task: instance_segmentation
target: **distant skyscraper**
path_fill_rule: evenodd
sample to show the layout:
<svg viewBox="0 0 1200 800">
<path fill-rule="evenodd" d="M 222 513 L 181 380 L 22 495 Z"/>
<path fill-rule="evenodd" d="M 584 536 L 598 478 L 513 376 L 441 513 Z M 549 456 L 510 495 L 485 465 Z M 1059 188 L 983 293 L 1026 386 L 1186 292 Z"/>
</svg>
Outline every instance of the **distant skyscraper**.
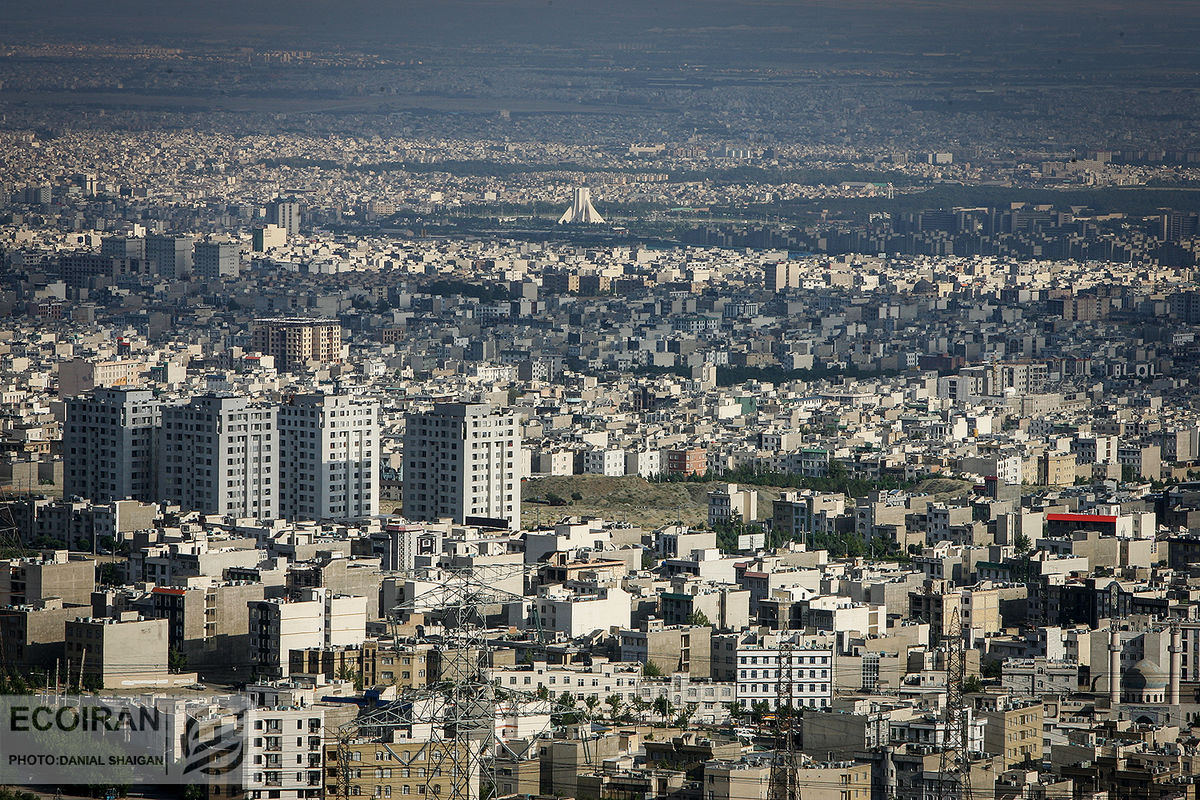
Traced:
<svg viewBox="0 0 1200 800">
<path fill-rule="evenodd" d="M 274 357 L 276 369 L 290 370 L 312 361 L 324 363 L 341 363 L 341 325 L 336 320 L 300 318 L 257 319 L 251 325 L 251 348 L 257 352 Z"/>
<path fill-rule="evenodd" d="M 156 499 L 157 432 L 160 419 L 160 402 L 149 389 L 123 388 L 98 389 L 87 396 L 67 400 L 63 439 L 64 497 L 80 496 L 99 502 L 126 499 L 152 501 Z"/>
<path fill-rule="evenodd" d="M 585 223 L 603 224 L 605 221 L 592 205 L 590 195 L 590 187 L 578 187 L 573 190 L 573 201 L 571 207 L 565 211 L 558 221 L 559 224 Z"/>
<path fill-rule="evenodd" d="M 151 235 L 146 238 L 145 250 L 147 259 L 153 262 L 156 274 L 163 278 L 174 280 L 184 279 L 191 273 L 193 264 L 193 238 L 189 236 L 161 235 Z"/>
<path fill-rule="evenodd" d="M 299 202 L 292 200 L 277 199 L 268 205 L 267 222 L 282 228 L 290 235 L 295 235 L 299 233 L 301 218 L 301 207 Z"/>
<path fill-rule="evenodd" d="M 226 241 L 198 242 L 195 247 L 194 264 L 194 271 L 196 276 L 203 279 L 217 279 L 227 277 L 235 277 L 239 274 L 240 264 L 239 247 L 237 243 Z"/>
<path fill-rule="evenodd" d="M 308 394 L 296 396 L 280 407 L 278 422 L 280 443 L 280 514 L 286 518 L 307 520 L 346 519 L 373 516 L 378 513 L 378 474 L 379 436 L 377 403 L 341 395 Z"/>
<path fill-rule="evenodd" d="M 278 517 L 278 495 L 279 456 L 276 406 L 254 404 L 246 397 L 223 397 L 208 395 L 193 398 L 187 405 L 170 406 L 163 409 L 159 453 L 159 494 L 161 499 L 179 504 L 184 509 L 216 514 L 265 519 Z"/>
<path fill-rule="evenodd" d="M 520 439 L 516 414 L 484 404 L 449 403 L 436 405 L 433 411 L 408 415 L 406 422 L 403 459 L 403 515 L 410 520 L 435 520 L 445 516 L 463 524 L 470 516 L 506 520 L 512 529 L 519 529 L 521 508 L 519 462 Z"/>
</svg>

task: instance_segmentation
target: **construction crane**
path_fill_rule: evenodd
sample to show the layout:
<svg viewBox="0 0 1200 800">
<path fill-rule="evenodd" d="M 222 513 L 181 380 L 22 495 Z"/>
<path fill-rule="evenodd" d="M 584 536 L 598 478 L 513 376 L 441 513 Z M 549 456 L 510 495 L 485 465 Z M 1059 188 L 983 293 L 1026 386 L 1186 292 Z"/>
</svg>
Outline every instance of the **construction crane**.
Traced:
<svg viewBox="0 0 1200 800">
<path fill-rule="evenodd" d="M 965 699 L 966 662 L 962 629 L 959 609 L 956 604 L 951 613 L 948 635 L 943 638 L 947 681 L 947 697 L 943 719 L 942 743 L 938 775 L 937 800 L 971 800 L 969 715 Z"/>
<path fill-rule="evenodd" d="M 773 720 L 774 738 L 774 752 L 769 779 L 768 800 L 801 800 L 800 780 L 801 757 L 798 724 L 799 710 L 794 681 L 793 666 L 794 635 L 782 631 L 777 646 L 777 704 Z"/>
</svg>

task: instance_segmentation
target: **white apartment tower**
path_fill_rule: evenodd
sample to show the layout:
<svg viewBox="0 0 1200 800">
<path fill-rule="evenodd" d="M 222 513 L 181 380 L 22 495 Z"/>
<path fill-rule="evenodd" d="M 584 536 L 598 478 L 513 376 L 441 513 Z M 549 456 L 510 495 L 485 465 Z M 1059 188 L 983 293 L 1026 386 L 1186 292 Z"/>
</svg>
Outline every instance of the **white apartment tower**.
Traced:
<svg viewBox="0 0 1200 800">
<path fill-rule="evenodd" d="M 430 412 L 409 415 L 406 421 L 403 467 L 403 514 L 409 520 L 434 520 L 448 516 L 461 525 L 471 518 L 503 519 L 513 531 L 520 527 L 520 479 L 518 459 L 521 444 L 516 414 L 484 404 L 448 403 L 438 405 Z"/>
<path fill-rule="evenodd" d="M 269 520 L 278 516 L 278 495 L 279 456 L 276 406 L 254 404 L 246 397 L 205 395 L 193 398 L 188 404 L 163 408 L 159 452 L 159 494 L 161 499 L 179 504 L 184 510 Z"/>
<path fill-rule="evenodd" d="M 342 395 L 307 394 L 296 396 L 279 408 L 278 423 L 281 461 L 280 466 L 279 499 L 281 517 L 297 520 L 344 520 L 374 516 L 378 513 L 379 408 L 377 403 Z"/>
<path fill-rule="evenodd" d="M 160 421 L 161 404 L 150 389 L 121 387 L 97 389 L 89 395 L 67 399 L 63 441 L 64 471 L 64 497 L 78 496 L 102 503 L 126 498 L 150 502 L 156 499 L 157 428 Z"/>
</svg>

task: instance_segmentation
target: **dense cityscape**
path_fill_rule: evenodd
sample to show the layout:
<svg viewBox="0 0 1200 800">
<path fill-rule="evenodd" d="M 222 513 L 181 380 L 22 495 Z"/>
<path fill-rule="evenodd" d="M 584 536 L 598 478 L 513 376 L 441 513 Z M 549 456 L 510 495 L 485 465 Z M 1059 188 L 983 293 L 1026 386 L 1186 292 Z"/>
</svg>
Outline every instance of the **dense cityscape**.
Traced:
<svg viewBox="0 0 1200 800">
<path fill-rule="evenodd" d="M 1197 800 L 1200 742 L 1200 102 L 1196 9 L 1168 1 L 1159 16 L 1125 3 L 715 2 L 473 2 L 149 5 L 59 0 L 0 10 L 0 800 L 282 800 L 421 797 L 440 800 Z"/>
</svg>

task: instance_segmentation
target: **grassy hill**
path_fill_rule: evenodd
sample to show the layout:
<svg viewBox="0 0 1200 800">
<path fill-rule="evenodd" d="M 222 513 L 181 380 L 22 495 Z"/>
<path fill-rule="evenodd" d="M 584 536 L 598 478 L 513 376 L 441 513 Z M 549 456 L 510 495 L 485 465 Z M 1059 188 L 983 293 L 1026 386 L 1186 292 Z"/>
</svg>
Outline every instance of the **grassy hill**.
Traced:
<svg viewBox="0 0 1200 800">
<path fill-rule="evenodd" d="M 722 483 L 717 481 L 705 482 L 653 483 L 636 476 L 608 477 L 596 475 L 575 475 L 535 479 L 525 482 L 522 489 L 522 515 L 525 526 L 555 521 L 567 515 L 596 516 L 649 528 L 660 527 L 680 520 L 689 526 L 707 523 L 707 493 Z M 780 489 L 769 487 L 753 487 L 759 490 L 759 514 L 769 513 L 770 503 L 779 497 Z M 532 502 L 555 496 L 567 500 L 567 505 L 553 506 Z"/>
<path fill-rule="evenodd" d="M 707 493 L 725 482 L 720 481 L 653 483 L 636 476 L 608 477 L 597 475 L 573 475 L 533 479 L 524 483 L 522 489 L 522 522 L 527 527 L 554 522 L 566 516 L 593 516 L 616 521 L 624 521 L 645 528 L 659 527 L 679 521 L 689 525 L 707 524 Z M 941 478 L 923 480 L 912 491 L 934 494 L 940 501 L 963 497 L 971 491 L 971 482 Z M 784 490 L 777 487 L 753 486 L 758 492 L 759 517 L 769 517 L 772 503 Z M 546 500 L 565 501 L 560 505 L 546 504 Z"/>
</svg>

